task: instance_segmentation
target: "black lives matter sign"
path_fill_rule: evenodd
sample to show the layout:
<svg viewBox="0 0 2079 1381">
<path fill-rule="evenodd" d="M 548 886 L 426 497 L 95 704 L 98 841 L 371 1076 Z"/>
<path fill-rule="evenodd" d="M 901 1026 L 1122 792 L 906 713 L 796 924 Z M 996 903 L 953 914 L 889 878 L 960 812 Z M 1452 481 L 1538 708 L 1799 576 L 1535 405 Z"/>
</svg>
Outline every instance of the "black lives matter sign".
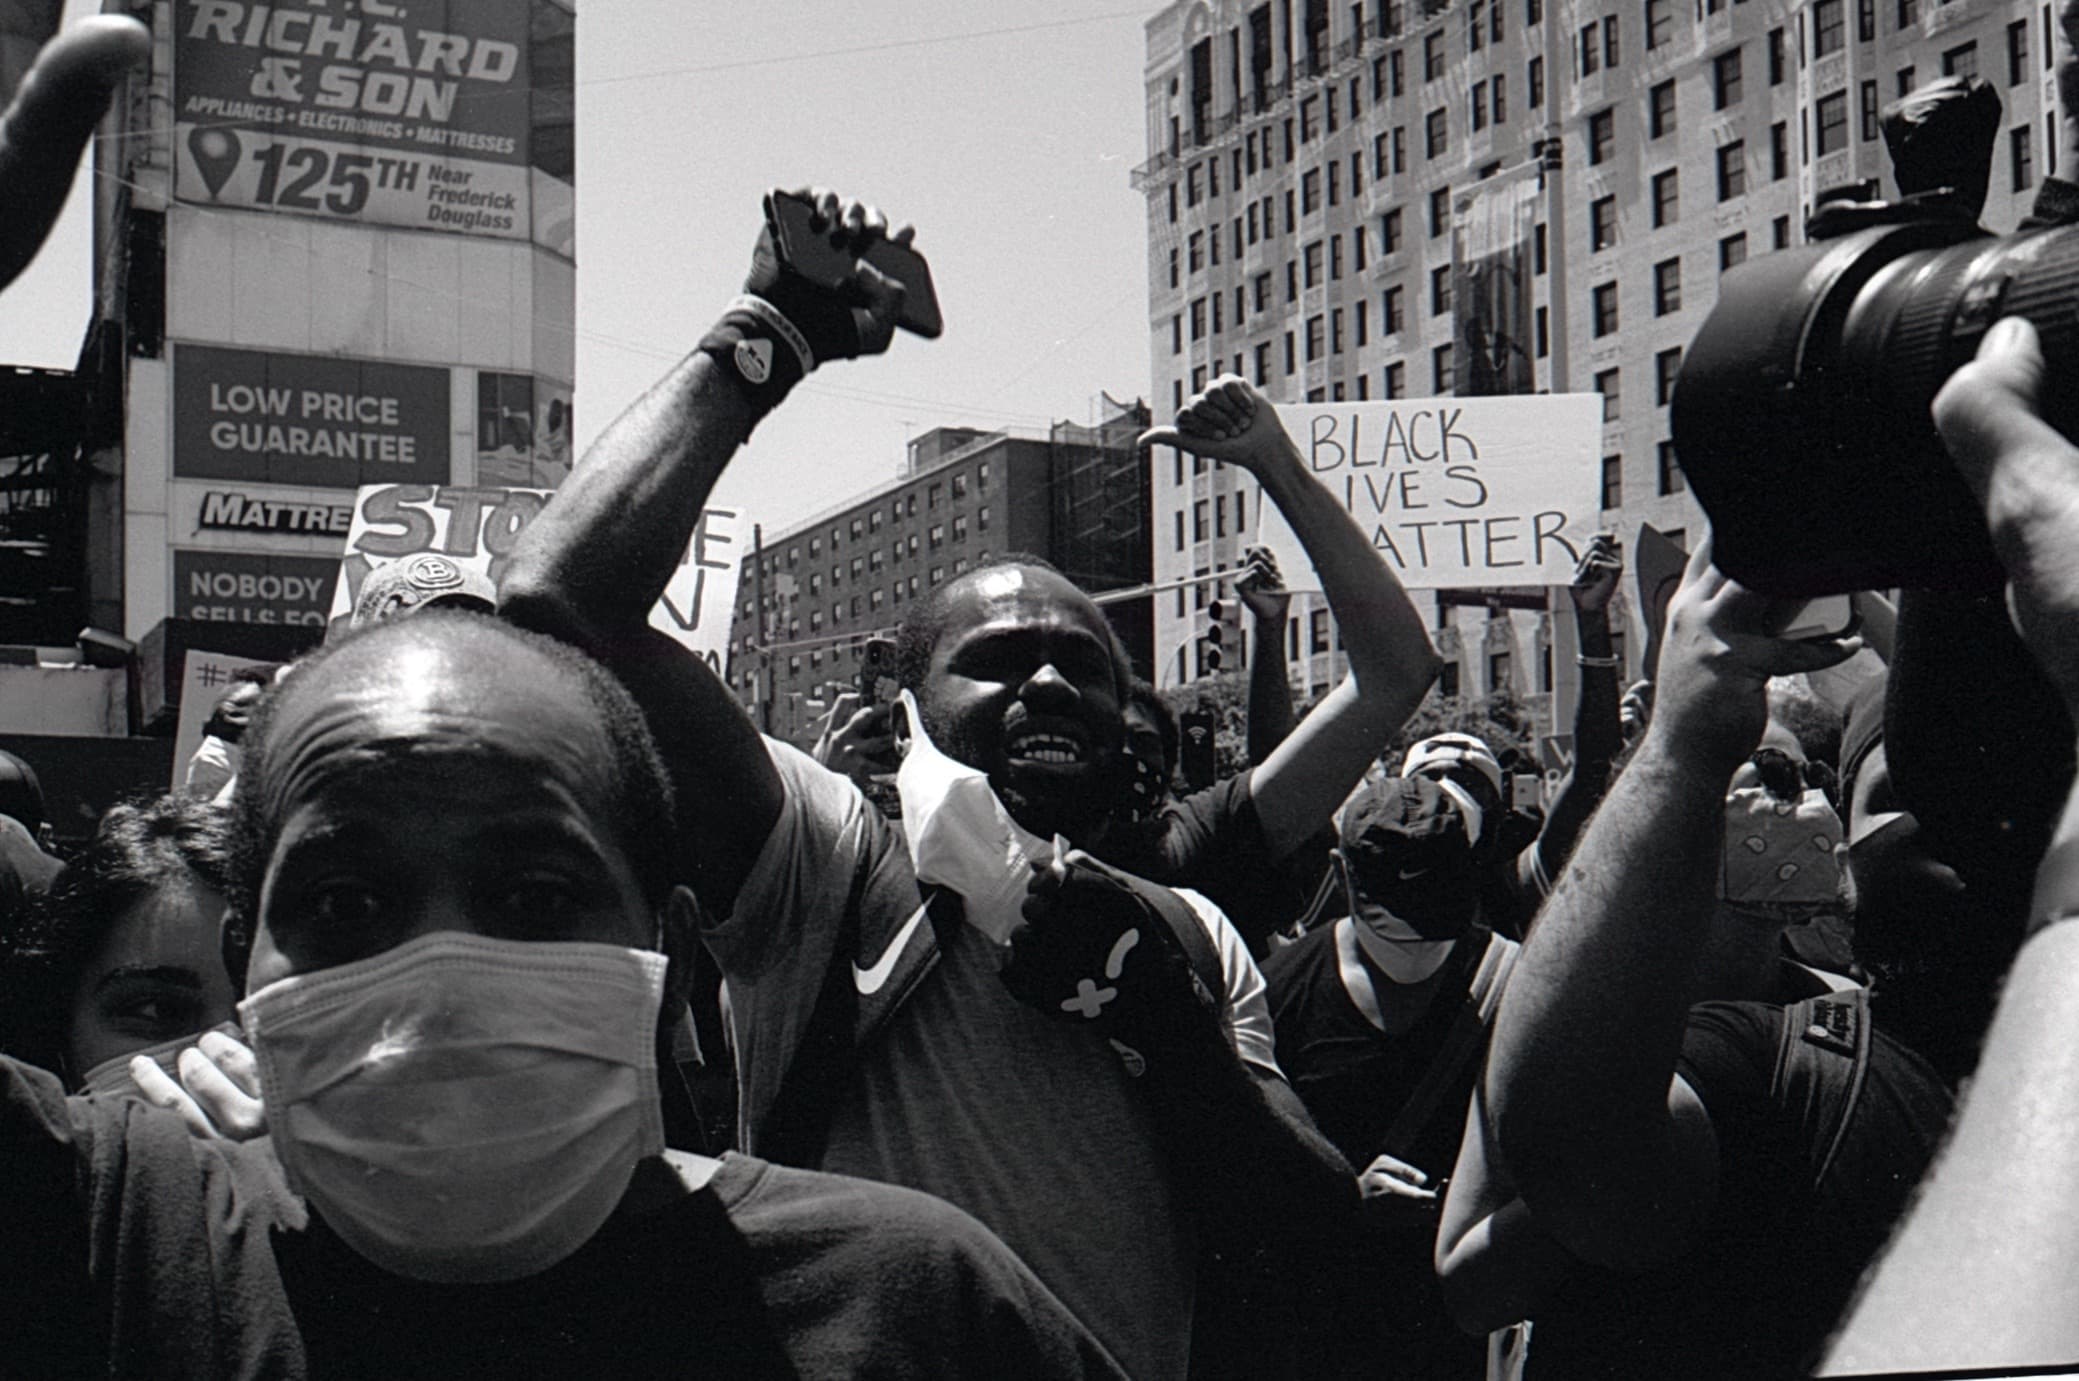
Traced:
<svg viewBox="0 0 2079 1381">
<path fill-rule="evenodd" d="M 450 479 L 450 371 L 441 368 L 180 345 L 174 351 L 174 475 L 179 478 L 353 489 L 365 484 L 398 482 L 445 483 Z"/>
</svg>

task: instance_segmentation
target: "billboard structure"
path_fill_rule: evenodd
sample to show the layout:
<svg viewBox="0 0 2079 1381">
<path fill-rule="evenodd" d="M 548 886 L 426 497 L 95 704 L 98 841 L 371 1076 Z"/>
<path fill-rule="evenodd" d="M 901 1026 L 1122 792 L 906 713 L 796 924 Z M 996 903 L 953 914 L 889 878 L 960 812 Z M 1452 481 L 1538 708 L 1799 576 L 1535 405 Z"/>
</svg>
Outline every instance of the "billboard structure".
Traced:
<svg viewBox="0 0 2079 1381">
<path fill-rule="evenodd" d="M 412 5 L 367 5 L 343 12 L 322 0 L 263 4 L 234 0 L 179 0 L 174 63 L 176 197 L 194 203 L 342 219 L 361 223 L 522 239 L 529 237 L 530 7 L 507 0 L 418 0 Z"/>
<path fill-rule="evenodd" d="M 369 486 L 554 488 L 570 469 L 575 352 L 573 2 L 546 0 L 170 0 L 155 31 L 152 64 L 119 102 L 124 137 L 99 142 L 97 297 L 103 359 L 122 372 L 120 436 L 98 465 L 121 489 L 88 576 L 95 620 L 140 641 L 166 617 L 324 629 L 359 491 Z"/>
</svg>

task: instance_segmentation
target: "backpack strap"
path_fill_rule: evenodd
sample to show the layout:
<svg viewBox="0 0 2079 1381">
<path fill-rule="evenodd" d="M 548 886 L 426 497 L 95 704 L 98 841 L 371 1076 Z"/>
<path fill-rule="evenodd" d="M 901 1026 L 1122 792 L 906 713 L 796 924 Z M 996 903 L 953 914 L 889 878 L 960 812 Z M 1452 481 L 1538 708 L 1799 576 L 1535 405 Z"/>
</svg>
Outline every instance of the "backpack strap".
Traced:
<svg viewBox="0 0 2079 1381">
<path fill-rule="evenodd" d="M 1200 903 L 1210 908 L 1216 905 L 1198 893 L 1179 888 L 1170 890 L 1182 905 L 1152 904 L 1149 908 L 1161 918 L 1178 943 L 1193 972 L 1216 1003 L 1224 1004 L 1227 987 L 1224 966 L 1218 949 L 1199 911 Z"/>
<path fill-rule="evenodd" d="M 1405 1160 L 1445 1099 L 1462 1081 L 1470 1065 L 1483 1054 L 1493 1019 L 1520 946 L 1481 927 L 1469 933 L 1467 940 L 1485 934 L 1487 944 L 1469 981 L 1466 995 L 1440 1048 L 1385 1133 L 1379 1150 Z"/>
<path fill-rule="evenodd" d="M 1805 1132 L 1803 1139 L 1811 1169 L 1810 1188 L 1818 1189 L 1833 1165 L 1850 1127 L 1869 1066 L 1872 1035 L 1867 990 L 1859 987 L 1805 999 L 1783 1007 L 1777 1057 L 1770 1092 L 1775 1101 L 1798 1117 Z"/>
</svg>

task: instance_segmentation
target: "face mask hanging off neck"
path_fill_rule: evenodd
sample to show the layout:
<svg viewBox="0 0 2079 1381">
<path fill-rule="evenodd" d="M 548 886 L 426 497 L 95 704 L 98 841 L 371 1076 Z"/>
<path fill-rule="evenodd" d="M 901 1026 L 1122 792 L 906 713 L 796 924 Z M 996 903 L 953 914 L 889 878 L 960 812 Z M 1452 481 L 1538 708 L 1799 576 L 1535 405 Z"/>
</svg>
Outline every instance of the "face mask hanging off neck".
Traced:
<svg viewBox="0 0 2079 1381">
<path fill-rule="evenodd" d="M 1017 825 L 981 770 L 954 760 L 936 748 L 925 729 L 913 694 L 905 689 L 898 700 L 909 735 L 897 778 L 905 834 L 918 882 L 946 887 L 962 897 L 965 918 L 998 944 L 1004 944 L 1018 921 L 1034 863 L 1050 861 L 1068 847 L 1059 837 L 1051 843 Z"/>
</svg>

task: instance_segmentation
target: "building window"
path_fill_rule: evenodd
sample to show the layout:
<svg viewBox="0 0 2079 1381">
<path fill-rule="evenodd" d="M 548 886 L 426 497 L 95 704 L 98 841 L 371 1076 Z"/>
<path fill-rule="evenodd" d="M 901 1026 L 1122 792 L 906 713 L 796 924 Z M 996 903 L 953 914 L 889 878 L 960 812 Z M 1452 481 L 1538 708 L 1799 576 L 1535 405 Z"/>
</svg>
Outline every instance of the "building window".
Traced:
<svg viewBox="0 0 2079 1381">
<path fill-rule="evenodd" d="M 1747 234 L 1743 231 L 1719 239 L 1718 249 L 1719 271 L 1722 273 L 1744 262 L 1747 255 Z"/>
<path fill-rule="evenodd" d="M 1591 250 L 1597 252 L 1614 247 L 1617 242 L 1617 217 L 1616 198 L 1612 195 L 1595 199 L 1590 205 Z"/>
<path fill-rule="evenodd" d="M 1604 110 L 1590 115 L 1587 127 L 1590 165 L 1599 165 L 1609 160 L 1614 154 L 1614 110 Z"/>
<path fill-rule="evenodd" d="M 2008 79 L 2009 85 L 2020 85 L 2028 76 L 2028 21 L 2024 19 L 2009 23 L 2006 30 L 2007 42 Z"/>
<path fill-rule="evenodd" d="M 1644 11 L 1646 34 L 1646 46 L 1649 51 L 1658 48 L 1671 37 L 1673 22 L 1672 0 L 1645 0 Z"/>
<path fill-rule="evenodd" d="M 1440 79 L 1444 73 L 1446 64 L 1443 33 L 1439 29 L 1424 36 L 1424 81 L 1434 81 Z"/>
<path fill-rule="evenodd" d="M 1742 97 L 1742 50 L 1736 47 L 1713 58 L 1712 73 L 1715 110 L 1724 110 L 1739 103 Z"/>
<path fill-rule="evenodd" d="M 1676 84 L 1672 78 L 1654 85 L 1649 91 L 1649 137 L 1657 139 L 1672 133 L 1676 127 Z"/>
<path fill-rule="evenodd" d="M 1317 313 L 1306 321 L 1306 334 L 1305 359 L 1310 362 L 1317 360 L 1322 356 L 1325 337 L 1325 317 Z"/>
<path fill-rule="evenodd" d="M 1398 254 L 1400 250 L 1400 208 L 1397 206 L 1379 218 L 1379 253 L 1384 254 Z"/>
<path fill-rule="evenodd" d="M 1593 334 L 1595 338 L 1602 338 L 1613 334 L 1618 330 L 1619 312 L 1618 285 L 1612 281 L 1595 286 L 1592 291 Z"/>
<path fill-rule="evenodd" d="M 1607 424 L 1621 420 L 1621 379 L 1618 367 L 1597 372 L 1594 378 L 1594 389 L 1603 396 L 1602 421 Z"/>
<path fill-rule="evenodd" d="M 1943 75 L 1970 78 L 1977 76 L 1977 60 L 1976 42 L 1971 41 L 1947 50 L 1942 55 Z"/>
<path fill-rule="evenodd" d="M 1603 61 L 1606 68 L 1615 69 L 1619 64 L 1620 57 L 1619 46 L 1620 21 L 1616 15 L 1605 15 L 1602 20 Z"/>
<path fill-rule="evenodd" d="M 1506 103 L 1507 105 L 1505 78 L 1505 74 L 1497 74 L 1491 79 L 1493 118 L 1497 126 L 1503 124 L 1507 118 Z"/>
<path fill-rule="evenodd" d="M 1817 156 L 1822 158 L 1846 148 L 1848 140 L 1847 131 L 1847 97 L 1845 91 L 1837 91 L 1821 98 L 1817 103 Z"/>
<path fill-rule="evenodd" d="M 1677 462 L 1674 443 L 1664 439 L 1657 444 L 1658 491 L 1662 497 L 1683 492 L 1686 487 L 1685 478 Z"/>
<path fill-rule="evenodd" d="M 1668 169 L 1653 176 L 1651 183 L 1652 207 L 1652 224 L 1655 229 L 1674 224 L 1679 218 L 1679 193 L 1678 170 Z"/>
<path fill-rule="evenodd" d="M 1864 142 L 1876 139 L 1879 133 L 1879 104 L 1877 83 L 1873 80 L 1866 80 L 1859 85 L 1861 114 L 1860 137 Z"/>
<path fill-rule="evenodd" d="M 1434 159 L 1445 153 L 1448 147 L 1448 125 L 1446 108 L 1440 107 L 1430 111 L 1425 118 L 1425 148 L 1427 157 Z"/>
<path fill-rule="evenodd" d="M 2011 189 L 2016 192 L 2024 191 L 2034 185 L 2031 143 L 2032 132 L 2029 126 L 2023 125 L 2009 129 L 2009 140 Z"/>
<path fill-rule="evenodd" d="M 989 527 L 990 511 L 987 506 L 982 506 L 977 510 L 976 523 L 978 531 L 987 531 Z M 913 536 L 912 542 L 916 541 Z"/>
<path fill-rule="evenodd" d="M 1857 26 L 1858 42 L 1869 43 L 1876 39 L 1876 0 L 1857 0 Z"/>
<path fill-rule="evenodd" d="M 943 545 L 945 528 L 943 524 L 932 524 L 928 531 L 928 542 L 930 547 L 935 549 Z"/>
<path fill-rule="evenodd" d="M 1897 19 L 1899 29 L 1905 30 L 1918 24 L 1918 0 L 1897 0 Z"/>
<path fill-rule="evenodd" d="M 1736 140 L 1717 149 L 1716 154 L 1717 188 L 1718 199 L 1721 203 L 1744 195 L 1746 171 L 1743 141 Z"/>
<path fill-rule="evenodd" d="M 1785 29 L 1779 27 L 1769 31 L 1767 41 L 1768 79 L 1771 87 L 1782 84 L 1787 78 L 1787 50 Z"/>
<path fill-rule="evenodd" d="M 1319 286 L 1321 282 L 1322 256 L 1322 242 L 1317 240 L 1303 247 L 1303 280 L 1305 288 L 1312 289 Z"/>
<path fill-rule="evenodd" d="M 1771 229 L 1772 248 L 1778 250 L 1789 248 L 1791 241 L 1791 220 L 1787 214 L 1773 218 Z"/>
<path fill-rule="evenodd" d="M 1823 58 L 1842 49 L 1844 45 L 1844 0 L 1815 0 L 1812 9 L 1815 58 Z"/>
<path fill-rule="evenodd" d="M 1472 84 L 1470 96 L 1470 127 L 1475 132 L 1485 129 L 1487 120 L 1487 99 L 1488 87 L 1485 80 Z"/>
<path fill-rule="evenodd" d="M 1529 107 L 1534 110 L 1543 108 L 1545 93 L 1544 70 L 1541 57 L 1533 57 L 1528 60 L 1526 72 Z"/>
<path fill-rule="evenodd" d="M 1433 189 L 1429 197 L 1429 237 L 1434 238 L 1442 237 L 1450 227 L 1450 190 L 1448 186 Z"/>
<path fill-rule="evenodd" d="M 1665 407 L 1670 404 L 1680 370 L 1683 354 L 1681 346 L 1657 352 L 1655 359 L 1655 384 L 1656 406 Z"/>
<path fill-rule="evenodd" d="M 1440 316 L 1448 314 L 1451 309 L 1451 265 L 1445 264 L 1431 271 L 1431 310 L 1433 315 Z"/>
<path fill-rule="evenodd" d="M 1911 93 L 1915 89 L 1916 79 L 1916 70 L 1914 66 L 1909 64 L 1899 69 L 1895 75 L 1897 97 L 1903 98 Z"/>
<path fill-rule="evenodd" d="M 1789 172 L 1789 161 L 1786 122 L 1776 122 L 1770 128 L 1770 168 L 1772 181 L 1780 181 L 1787 177 Z"/>
<path fill-rule="evenodd" d="M 1622 507 L 1622 455 L 1613 454 L 1604 456 L 1601 463 L 1601 509 L 1612 510 Z"/>
<path fill-rule="evenodd" d="M 968 522 L 965 514 L 955 514 L 952 519 L 952 536 L 955 541 L 964 540 L 968 534 Z"/>
<path fill-rule="evenodd" d="M 1382 396 L 1389 400 L 1405 397 L 1405 363 L 1396 361 L 1385 366 L 1382 378 Z"/>
<path fill-rule="evenodd" d="M 1438 395 L 1443 395 L 1451 391 L 1453 375 L 1453 347 L 1449 342 L 1435 348 L 1432 353 L 1433 373 L 1433 392 Z"/>
<path fill-rule="evenodd" d="M 1401 286 L 1396 285 L 1385 289 L 1382 298 L 1382 311 L 1384 319 L 1384 332 L 1389 335 L 1400 333 L 1405 327 L 1404 292 Z"/>
<path fill-rule="evenodd" d="M 1681 305 L 1680 258 L 1673 258 L 1656 263 L 1653 272 L 1655 308 L 1655 316 L 1663 316 L 1678 311 Z"/>
<path fill-rule="evenodd" d="M 1578 36 L 1578 61 L 1579 73 L 1583 78 L 1594 75 L 1600 70 L 1600 48 L 1596 25 L 1592 22 L 1581 27 Z"/>
</svg>

